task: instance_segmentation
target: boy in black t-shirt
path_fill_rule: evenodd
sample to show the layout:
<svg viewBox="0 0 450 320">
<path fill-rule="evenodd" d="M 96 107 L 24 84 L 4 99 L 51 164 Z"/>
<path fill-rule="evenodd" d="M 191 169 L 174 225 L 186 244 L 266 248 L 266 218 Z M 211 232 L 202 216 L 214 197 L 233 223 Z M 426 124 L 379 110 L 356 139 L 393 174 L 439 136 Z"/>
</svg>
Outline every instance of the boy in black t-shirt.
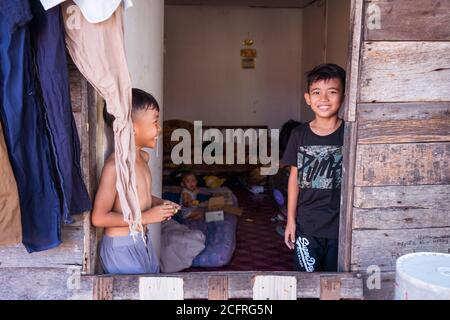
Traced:
<svg viewBox="0 0 450 320">
<path fill-rule="evenodd" d="M 318 66 L 311 71 L 307 73 L 307 91 L 304 96 L 307 103 L 315 114 L 315 119 L 294 129 L 291 135 L 282 160 L 282 164 L 291 166 L 288 187 L 288 219 L 285 234 L 285 242 L 288 247 L 295 250 L 294 259 L 297 270 L 310 272 L 317 271 L 337 271 L 338 238 L 339 226 L 340 194 L 342 163 L 342 150 L 344 130 L 344 121 L 338 117 L 338 112 L 344 99 L 346 74 L 342 68 L 334 64 L 324 64 Z"/>
</svg>

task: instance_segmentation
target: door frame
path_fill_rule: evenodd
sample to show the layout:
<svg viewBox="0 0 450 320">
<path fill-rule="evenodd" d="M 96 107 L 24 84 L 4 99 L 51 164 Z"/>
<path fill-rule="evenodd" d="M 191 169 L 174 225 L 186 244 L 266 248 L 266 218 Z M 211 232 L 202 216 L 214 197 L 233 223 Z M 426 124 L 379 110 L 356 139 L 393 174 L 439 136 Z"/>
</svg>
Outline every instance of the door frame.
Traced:
<svg viewBox="0 0 450 320">
<path fill-rule="evenodd" d="M 349 272 L 351 268 L 352 234 L 353 211 L 354 183 L 356 160 L 357 142 L 357 122 L 356 109 L 358 97 L 358 86 L 361 62 L 361 52 L 363 32 L 364 16 L 364 0 L 351 0 L 350 27 L 350 31 L 348 57 L 347 63 L 346 94 L 342 116 L 345 122 L 345 127 L 343 151 L 343 163 L 341 195 L 340 220 L 338 262 L 338 272 Z"/>
</svg>

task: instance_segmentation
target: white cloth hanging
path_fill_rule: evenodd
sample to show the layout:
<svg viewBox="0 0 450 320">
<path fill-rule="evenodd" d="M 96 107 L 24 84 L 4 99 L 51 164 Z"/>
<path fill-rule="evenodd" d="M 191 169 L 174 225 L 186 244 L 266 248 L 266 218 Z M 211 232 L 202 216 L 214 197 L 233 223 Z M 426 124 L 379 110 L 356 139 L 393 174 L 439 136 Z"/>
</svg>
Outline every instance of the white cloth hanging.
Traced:
<svg viewBox="0 0 450 320">
<path fill-rule="evenodd" d="M 52 8 L 65 1 L 66 0 L 40 0 L 45 10 L 48 10 Z"/>
<path fill-rule="evenodd" d="M 111 17 L 121 3 L 123 3 L 124 10 L 133 6 L 132 0 L 74 0 L 75 4 L 79 7 L 83 15 L 88 22 L 93 23 L 98 23 L 106 20 Z M 40 0 L 45 10 L 47 10 L 67 0 Z"/>
</svg>

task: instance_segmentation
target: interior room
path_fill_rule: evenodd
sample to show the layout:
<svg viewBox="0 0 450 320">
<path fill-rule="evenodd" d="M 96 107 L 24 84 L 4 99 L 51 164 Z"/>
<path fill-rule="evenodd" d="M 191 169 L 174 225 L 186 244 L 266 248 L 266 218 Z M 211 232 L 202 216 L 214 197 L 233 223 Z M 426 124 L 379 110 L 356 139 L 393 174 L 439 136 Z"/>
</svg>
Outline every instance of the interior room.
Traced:
<svg viewBox="0 0 450 320">
<path fill-rule="evenodd" d="M 276 175 L 261 175 L 262 163 L 228 164 L 175 164 L 172 158 L 172 150 L 180 141 L 171 141 L 173 130 L 183 128 L 194 134 L 194 122 L 205 130 L 215 128 L 224 133 L 228 129 L 254 130 L 260 134 L 276 129 L 280 130 L 280 157 L 290 132 L 297 125 L 312 120 L 313 115 L 303 99 L 305 87 L 304 74 L 315 66 L 324 63 L 335 63 L 345 68 L 347 64 L 350 6 L 350 0 L 233 0 L 166 0 L 165 9 L 164 102 L 164 162 L 163 195 L 179 201 L 180 185 L 184 172 L 194 172 L 199 188 L 215 198 L 222 198 L 222 202 L 215 207 L 208 203 L 205 211 L 224 211 L 224 216 L 219 217 L 226 226 L 211 230 L 211 224 L 203 225 L 196 219 L 187 217 L 188 223 L 199 229 L 207 230 L 206 245 L 209 257 L 198 258 L 188 271 L 229 270 L 293 271 L 292 253 L 284 243 L 284 226 L 286 222 L 287 171 L 281 168 Z M 209 142 L 203 142 L 203 151 Z M 214 242 L 217 247 L 208 249 Z"/>
</svg>

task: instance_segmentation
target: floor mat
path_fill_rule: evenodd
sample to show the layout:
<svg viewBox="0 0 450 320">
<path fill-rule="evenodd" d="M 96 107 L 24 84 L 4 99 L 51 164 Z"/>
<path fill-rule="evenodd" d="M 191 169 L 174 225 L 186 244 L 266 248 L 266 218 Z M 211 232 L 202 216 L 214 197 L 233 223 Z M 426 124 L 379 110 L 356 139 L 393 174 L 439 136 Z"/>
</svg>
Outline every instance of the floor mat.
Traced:
<svg viewBox="0 0 450 320">
<path fill-rule="evenodd" d="M 241 208 L 243 208 L 243 215 L 238 219 L 237 230 L 237 238 L 236 249 L 233 257 L 231 261 L 227 266 L 218 268 L 192 268 L 185 270 L 189 272 L 210 271 L 293 271 L 293 251 L 289 250 L 284 243 L 284 239 L 276 232 L 277 223 L 274 218 L 278 212 L 269 194 L 253 194 L 244 189 L 232 189 L 237 197 Z"/>
</svg>

